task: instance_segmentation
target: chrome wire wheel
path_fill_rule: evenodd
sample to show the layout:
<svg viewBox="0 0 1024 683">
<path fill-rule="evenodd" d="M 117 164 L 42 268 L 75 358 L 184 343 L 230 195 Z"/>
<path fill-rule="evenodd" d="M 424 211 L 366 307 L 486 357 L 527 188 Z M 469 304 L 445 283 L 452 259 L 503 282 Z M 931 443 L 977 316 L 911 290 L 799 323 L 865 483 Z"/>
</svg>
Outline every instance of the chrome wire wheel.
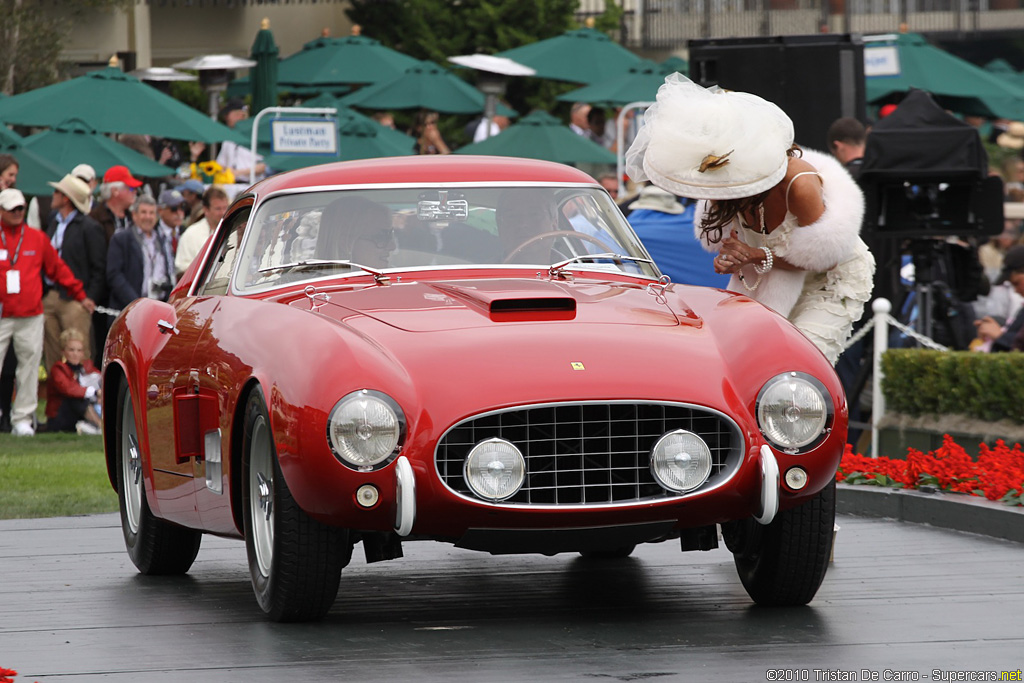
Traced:
<svg viewBox="0 0 1024 683">
<path fill-rule="evenodd" d="M 137 534 L 141 525 L 143 498 L 144 500 L 142 466 L 135 419 L 130 392 L 125 392 L 122 408 L 122 419 L 120 439 L 122 476 L 124 487 L 125 520 L 132 534 Z"/>
<path fill-rule="evenodd" d="M 254 424 L 252 434 L 248 483 L 250 510 L 252 524 L 253 544 L 260 573 L 265 577 L 270 577 L 274 548 L 275 519 L 274 500 L 274 457 L 269 428 L 265 418 L 260 415 Z"/>
</svg>

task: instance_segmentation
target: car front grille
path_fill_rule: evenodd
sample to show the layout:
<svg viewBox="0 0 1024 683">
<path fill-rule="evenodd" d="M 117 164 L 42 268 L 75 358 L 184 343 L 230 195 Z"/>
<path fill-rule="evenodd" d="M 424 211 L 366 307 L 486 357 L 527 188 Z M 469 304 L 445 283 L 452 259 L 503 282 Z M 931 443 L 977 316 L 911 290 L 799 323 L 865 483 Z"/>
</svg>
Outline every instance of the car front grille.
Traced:
<svg viewBox="0 0 1024 683">
<path fill-rule="evenodd" d="M 736 424 L 719 412 L 689 405 L 651 402 L 588 402 L 538 405 L 497 411 L 472 417 L 450 428 L 440 440 L 434 457 L 440 478 L 448 488 L 462 495 L 474 497 L 463 476 L 464 462 L 473 446 L 486 439 L 497 437 L 511 442 L 519 448 L 526 460 L 526 480 L 521 490 L 503 504 L 581 506 L 619 504 L 678 496 L 663 489 L 655 480 L 650 469 L 650 451 L 661 435 L 682 428 L 698 435 L 709 445 L 713 463 L 710 478 L 697 491 L 712 487 L 729 478 L 738 467 L 742 456 L 742 437 Z"/>
</svg>

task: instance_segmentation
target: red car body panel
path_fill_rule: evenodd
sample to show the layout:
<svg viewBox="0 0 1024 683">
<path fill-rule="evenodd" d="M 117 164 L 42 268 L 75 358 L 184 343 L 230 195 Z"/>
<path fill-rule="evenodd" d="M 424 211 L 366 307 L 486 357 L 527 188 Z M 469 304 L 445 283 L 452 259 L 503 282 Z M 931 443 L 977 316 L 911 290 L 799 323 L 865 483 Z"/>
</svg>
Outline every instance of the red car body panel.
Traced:
<svg viewBox="0 0 1024 683">
<path fill-rule="evenodd" d="M 416 271 L 380 285 L 369 274 L 316 285 L 329 300 L 313 300 L 298 286 L 250 296 L 194 297 L 188 293 L 206 258 L 205 251 L 185 274 L 167 304 L 145 299 L 131 304 L 113 326 L 105 348 L 105 381 L 126 381 L 133 393 L 148 502 L 157 517 L 215 534 L 242 536 L 238 433 L 245 392 L 257 384 L 265 395 L 281 470 L 292 494 L 304 512 L 328 524 L 366 531 L 392 531 L 396 523 L 395 464 L 362 473 L 343 465 L 330 449 L 326 434 L 329 412 L 342 396 L 362 388 L 386 392 L 404 409 L 408 437 L 401 449 L 415 473 L 417 518 L 411 535 L 456 541 L 470 529 L 562 529 L 668 522 L 682 530 L 756 515 L 761 488 L 758 460 L 764 441 L 753 415 L 758 391 L 771 377 L 797 369 L 821 380 L 835 407 L 834 427 L 821 444 L 809 453 L 794 456 L 774 449 L 781 472 L 800 464 L 810 474 L 807 486 L 797 493 L 781 486 L 781 510 L 813 498 L 833 477 L 846 441 L 846 404 L 842 388 L 829 362 L 788 322 L 744 296 L 712 289 L 670 285 L 664 288 L 625 274 L 583 273 L 570 280 L 537 275 L 536 268 Z M 441 483 L 433 457 L 439 440 L 451 426 L 470 416 L 510 407 L 544 403 L 626 400 L 688 403 L 722 412 L 736 422 L 745 444 L 744 461 L 730 481 L 713 489 L 662 500 L 600 506 L 506 506 L 458 495 Z M 576 169 L 522 160 L 463 157 L 449 160 L 378 160 L 324 166 L 270 178 L 251 189 L 258 197 L 309 187 L 354 184 L 426 182 L 468 181 L 594 183 Z M 200 434 L 219 427 L 222 438 L 222 495 L 208 488 Z M 366 483 L 378 487 L 380 501 L 369 510 L 356 503 L 355 491 Z M 532 310 L 530 301 L 562 302 L 542 310 Z M 174 326 L 178 333 L 160 332 L 159 320 Z M 113 429 L 107 428 L 107 453 L 112 453 Z"/>
</svg>

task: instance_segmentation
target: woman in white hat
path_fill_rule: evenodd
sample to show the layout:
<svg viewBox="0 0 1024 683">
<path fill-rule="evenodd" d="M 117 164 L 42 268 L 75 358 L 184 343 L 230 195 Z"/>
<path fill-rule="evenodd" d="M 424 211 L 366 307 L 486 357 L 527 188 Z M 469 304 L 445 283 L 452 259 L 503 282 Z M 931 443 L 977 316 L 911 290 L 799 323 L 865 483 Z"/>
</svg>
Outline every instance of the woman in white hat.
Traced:
<svg viewBox="0 0 1024 683">
<path fill-rule="evenodd" d="M 845 169 L 832 156 L 795 147 L 792 121 L 779 107 L 752 94 L 704 88 L 675 73 L 667 78 L 626 156 L 626 171 L 634 181 L 647 180 L 677 195 L 699 199 L 693 228 L 707 250 L 718 253 L 714 263 L 715 272 L 731 274 L 729 289 L 747 294 L 790 319 L 834 364 L 873 290 L 874 259 L 859 236 L 864 210 L 863 193 Z"/>
</svg>

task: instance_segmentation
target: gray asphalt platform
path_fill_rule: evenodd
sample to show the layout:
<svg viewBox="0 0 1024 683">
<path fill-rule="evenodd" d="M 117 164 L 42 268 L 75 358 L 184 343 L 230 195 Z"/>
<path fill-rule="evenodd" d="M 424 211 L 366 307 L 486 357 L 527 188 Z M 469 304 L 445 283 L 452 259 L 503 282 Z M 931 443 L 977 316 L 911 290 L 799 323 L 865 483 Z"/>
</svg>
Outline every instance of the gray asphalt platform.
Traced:
<svg viewBox="0 0 1024 683">
<path fill-rule="evenodd" d="M 154 578 L 139 576 L 125 553 L 117 514 L 0 522 L 0 667 L 19 671 L 14 683 L 237 681 L 424 681 L 463 682 L 632 681 L 901 680 L 965 680 L 960 672 L 1015 672 L 1024 666 L 1024 544 L 916 524 L 840 515 L 835 560 L 815 601 L 805 608 L 769 609 L 753 607 L 737 578 L 726 549 L 682 554 L 675 543 L 640 546 L 630 559 L 594 563 L 575 556 L 492 556 L 434 543 L 407 543 L 403 560 L 366 565 L 359 546 L 343 578 L 338 600 L 324 622 L 294 625 L 267 623 L 252 597 L 242 542 L 205 536 L 196 564 L 186 577 Z"/>
</svg>

